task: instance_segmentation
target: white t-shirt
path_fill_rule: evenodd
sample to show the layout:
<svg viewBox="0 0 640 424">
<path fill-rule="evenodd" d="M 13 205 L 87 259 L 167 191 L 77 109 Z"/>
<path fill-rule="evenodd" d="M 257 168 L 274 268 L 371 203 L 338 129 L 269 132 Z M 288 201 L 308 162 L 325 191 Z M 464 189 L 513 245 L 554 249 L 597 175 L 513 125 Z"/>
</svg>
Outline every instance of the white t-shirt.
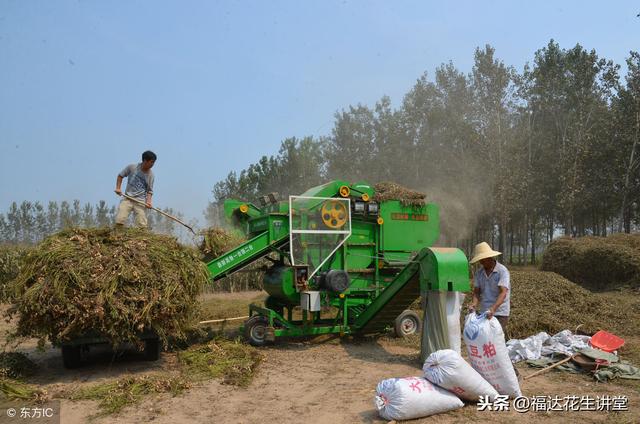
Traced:
<svg viewBox="0 0 640 424">
<path fill-rule="evenodd" d="M 474 276 L 474 287 L 480 288 L 480 308 L 479 312 L 485 312 L 495 303 L 500 293 L 500 287 L 504 287 L 508 290 L 505 300 L 495 312 L 494 315 L 499 316 L 509 316 L 510 312 L 510 274 L 506 267 L 498 262 L 496 264 L 492 272 L 487 276 L 485 269 L 481 266 L 476 272 Z"/>
</svg>

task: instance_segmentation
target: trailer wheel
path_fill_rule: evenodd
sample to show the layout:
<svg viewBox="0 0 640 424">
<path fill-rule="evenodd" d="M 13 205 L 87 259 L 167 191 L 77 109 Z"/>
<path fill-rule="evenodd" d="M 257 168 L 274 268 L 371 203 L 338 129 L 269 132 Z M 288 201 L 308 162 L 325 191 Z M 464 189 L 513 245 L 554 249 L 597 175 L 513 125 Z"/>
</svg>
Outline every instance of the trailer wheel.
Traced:
<svg viewBox="0 0 640 424">
<path fill-rule="evenodd" d="M 63 345 L 61 349 L 62 350 L 63 364 L 65 368 L 70 369 L 75 369 L 81 366 L 81 345 Z"/>
<path fill-rule="evenodd" d="M 156 338 L 152 338 L 144 340 L 144 348 L 143 352 L 145 360 L 150 361 L 155 361 L 159 359 L 161 348 L 161 344 L 159 338 L 155 337 Z"/>
<path fill-rule="evenodd" d="M 266 335 L 267 329 L 269 322 L 267 318 L 261 315 L 254 315 L 245 322 L 244 329 L 244 335 L 247 340 L 251 345 L 259 347 L 267 344 Z"/>
<path fill-rule="evenodd" d="M 397 337 L 405 337 L 414 334 L 419 334 L 421 329 L 422 323 L 420 318 L 417 313 L 411 310 L 405 310 L 396 318 L 394 326 L 395 328 L 395 332 Z"/>
</svg>

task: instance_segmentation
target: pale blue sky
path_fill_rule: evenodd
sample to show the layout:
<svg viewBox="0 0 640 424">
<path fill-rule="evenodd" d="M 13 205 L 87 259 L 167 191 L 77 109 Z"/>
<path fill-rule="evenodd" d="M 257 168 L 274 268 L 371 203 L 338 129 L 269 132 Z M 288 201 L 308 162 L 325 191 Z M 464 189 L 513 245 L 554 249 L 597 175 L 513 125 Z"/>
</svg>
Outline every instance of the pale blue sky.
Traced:
<svg viewBox="0 0 640 424">
<path fill-rule="evenodd" d="M 553 37 L 565 49 L 579 43 L 622 65 L 630 49 L 640 50 L 640 2 L 552 1 L 526 2 L 502 1 L 120 1 L 60 1 L 0 0 L 0 212 L 6 211 L 10 201 L 78 199 L 94 203 L 103 198 L 115 204 L 115 176 L 126 164 L 138 161 L 143 149 L 157 152 L 155 205 L 182 211 L 187 217 L 200 219 L 215 182 L 268 154 L 275 154 L 283 138 L 329 135 L 335 111 L 358 103 L 373 105 L 382 95 L 389 95 L 396 105 L 425 70 L 432 74 L 437 65 L 450 60 L 465 73 L 471 69 L 474 47 L 492 44 L 498 57 L 519 69 Z"/>
</svg>

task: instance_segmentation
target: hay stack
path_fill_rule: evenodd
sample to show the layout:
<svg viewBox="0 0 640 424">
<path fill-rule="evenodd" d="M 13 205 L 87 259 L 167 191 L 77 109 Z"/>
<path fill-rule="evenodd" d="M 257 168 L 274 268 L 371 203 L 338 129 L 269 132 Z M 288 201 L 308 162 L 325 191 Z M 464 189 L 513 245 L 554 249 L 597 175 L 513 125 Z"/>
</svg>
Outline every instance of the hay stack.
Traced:
<svg viewBox="0 0 640 424">
<path fill-rule="evenodd" d="M 6 303 L 11 301 L 10 297 L 6 290 L 7 284 L 11 281 L 18 275 L 22 261 L 28 250 L 23 247 L 8 245 L 0 245 L 0 303 Z"/>
<path fill-rule="evenodd" d="M 583 237 L 574 239 L 565 237 L 554 240 L 545 250 L 542 260 L 542 269 L 559 273 L 566 278 L 593 290 L 605 290 L 623 287 L 640 287 L 640 234 L 616 234 L 608 237 Z"/>
<path fill-rule="evenodd" d="M 136 340 L 139 333 L 153 330 L 165 343 L 169 337 L 180 338 L 198 316 L 197 296 L 208 279 L 208 273 L 195 250 L 183 247 L 172 237 L 154 234 L 140 229 L 112 230 L 108 229 L 74 229 L 61 232 L 47 238 L 28 254 L 20 273 L 10 286 L 17 300 L 10 313 L 20 312 L 15 335 L 48 339 L 55 344 L 86 335 L 97 335 L 105 338 L 113 344 Z"/>
<path fill-rule="evenodd" d="M 573 331 L 582 323 L 581 330 L 592 332 L 602 329 L 621 335 L 637 334 L 640 329 L 640 298 L 623 302 L 605 295 L 593 293 L 555 273 L 536 271 L 512 271 L 511 276 L 511 311 L 509 329 L 512 338 L 524 338 L 542 331 L 553 334 L 566 329 Z"/>
<path fill-rule="evenodd" d="M 420 192 L 414 191 L 392 182 L 381 182 L 374 186 L 375 191 L 374 200 L 380 202 L 390 200 L 399 200 L 403 206 L 423 206 L 427 202 L 425 201 L 426 195 Z"/>
</svg>

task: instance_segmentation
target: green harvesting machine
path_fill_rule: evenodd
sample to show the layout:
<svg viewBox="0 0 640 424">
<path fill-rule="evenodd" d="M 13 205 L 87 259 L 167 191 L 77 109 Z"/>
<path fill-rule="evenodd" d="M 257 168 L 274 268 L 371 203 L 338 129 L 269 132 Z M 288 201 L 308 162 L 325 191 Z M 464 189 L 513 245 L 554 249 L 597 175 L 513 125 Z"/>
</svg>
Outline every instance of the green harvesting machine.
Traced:
<svg viewBox="0 0 640 424">
<path fill-rule="evenodd" d="M 308 336 L 326 334 L 369 334 L 381 332 L 392 325 L 401 336 L 418 332 L 422 324 L 419 315 L 407 309 L 422 293 L 423 297 L 430 291 L 469 291 L 468 260 L 459 249 L 431 247 L 439 237 L 439 211 L 437 205 L 420 202 L 407 203 L 405 199 L 394 199 L 376 192 L 374 187 L 362 182 L 353 184 L 337 180 L 310 189 L 299 196 L 290 196 L 288 201 L 280 201 L 273 195 L 260 197 L 260 206 L 236 200 L 227 200 L 224 205 L 226 219 L 247 237 L 247 241 L 207 263 L 212 279 L 218 280 L 262 260 L 268 264 L 263 279 L 264 290 L 269 294 L 264 306 L 250 304 L 249 318 L 243 325 L 244 334 L 251 344 L 260 346 L 282 337 Z"/>
</svg>

